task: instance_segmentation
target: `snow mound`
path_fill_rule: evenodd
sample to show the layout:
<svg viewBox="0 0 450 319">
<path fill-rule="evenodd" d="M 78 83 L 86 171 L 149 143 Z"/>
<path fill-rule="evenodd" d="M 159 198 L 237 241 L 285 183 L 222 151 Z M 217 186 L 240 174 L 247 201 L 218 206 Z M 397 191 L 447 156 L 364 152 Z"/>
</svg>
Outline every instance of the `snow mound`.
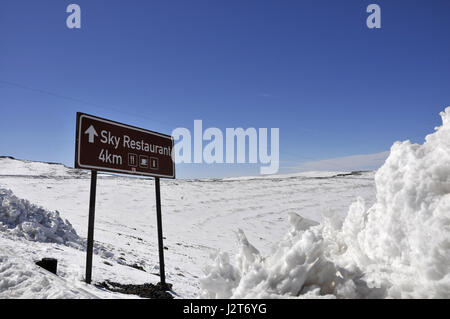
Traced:
<svg viewBox="0 0 450 319">
<path fill-rule="evenodd" d="M 58 211 L 48 211 L 40 207 L 33 204 L 26 200 L 17 198 L 10 190 L 0 189 L 0 232 L 17 236 L 33 241 L 63 244 L 79 248 L 82 244 L 82 240 L 77 234 L 70 222 L 61 218 Z"/>
<path fill-rule="evenodd" d="M 384 165 L 376 172 L 377 202 L 367 210 L 361 197 L 349 207 L 347 217 L 342 221 L 333 216 L 324 216 L 322 224 L 316 225 L 295 214 L 290 214 L 291 230 L 276 247 L 271 255 L 264 258 L 248 241 L 242 231 L 237 232 L 239 249 L 233 264 L 226 253 L 219 253 L 211 264 L 205 268 L 205 277 L 200 280 L 204 298 L 306 298 L 310 297 L 353 298 L 450 298 L 450 106 L 441 115 L 443 123 L 434 133 L 427 136 L 423 145 L 413 144 L 409 141 L 394 143 L 389 156 Z"/>
</svg>

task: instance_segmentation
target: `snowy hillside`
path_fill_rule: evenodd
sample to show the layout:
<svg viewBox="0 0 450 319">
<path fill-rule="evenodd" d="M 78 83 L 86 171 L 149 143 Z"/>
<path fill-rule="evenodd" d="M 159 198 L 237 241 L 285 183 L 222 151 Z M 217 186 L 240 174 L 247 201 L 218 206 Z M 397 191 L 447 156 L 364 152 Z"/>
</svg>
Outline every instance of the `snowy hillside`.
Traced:
<svg viewBox="0 0 450 319">
<path fill-rule="evenodd" d="M 282 176 L 235 178 L 208 180 L 167 180 L 161 184 L 167 280 L 172 285 L 175 297 L 245 298 L 450 298 L 450 108 L 441 114 L 444 124 L 426 138 L 424 145 L 412 144 L 408 141 L 395 143 L 385 164 L 376 172 L 345 173 L 327 172 L 302 173 Z M 0 162 L 0 297 L 130 298 L 135 296 L 115 293 L 83 284 L 90 177 L 88 173 L 53 164 L 38 163 L 2 158 Z M 159 278 L 154 189 L 152 180 L 100 174 L 98 182 L 93 275 L 94 284 L 108 280 L 126 284 L 158 283 Z M 44 257 L 53 257 L 59 260 L 58 278 L 43 272 L 33 262 Z"/>
<path fill-rule="evenodd" d="M 333 177 L 338 173 L 317 172 L 261 178 L 239 178 L 219 180 L 162 180 L 163 228 L 165 238 L 167 279 L 180 297 L 200 297 L 200 278 L 204 276 L 203 268 L 210 260 L 210 256 L 220 250 L 234 256 L 237 229 L 242 229 L 253 242 L 257 242 L 262 252 L 269 253 L 272 246 L 282 238 L 289 228 L 288 217 L 290 213 L 299 213 L 308 218 L 321 221 L 321 213 L 331 213 L 345 216 L 348 206 L 358 196 L 362 196 L 369 202 L 374 200 L 373 173 Z M 0 162 L 0 188 L 2 192 L 2 209 L 0 215 L 4 230 L 0 232 L 0 251 L 4 255 L 14 247 L 15 254 L 30 263 L 44 257 L 54 257 L 58 259 L 58 274 L 73 285 L 82 286 L 91 293 L 104 298 L 110 296 L 116 298 L 117 294 L 99 291 L 83 284 L 85 261 L 84 242 L 86 238 L 90 179 L 89 173 L 68 168 L 61 165 L 24 161 L 2 158 Z M 95 236 L 97 253 L 94 257 L 93 281 L 98 282 L 108 279 L 124 283 L 158 282 L 158 259 L 154 189 L 152 180 L 106 175 L 99 175 L 98 185 Z M 61 240 L 53 232 L 48 237 L 48 228 L 65 229 L 74 237 L 70 240 Z M 15 289 L 13 284 L 4 282 L 0 286 L 3 296 L 8 295 L 6 288 Z M 41 225 L 36 225 L 36 214 L 40 219 Z M 134 269 L 132 265 L 142 267 L 145 271 Z"/>
</svg>

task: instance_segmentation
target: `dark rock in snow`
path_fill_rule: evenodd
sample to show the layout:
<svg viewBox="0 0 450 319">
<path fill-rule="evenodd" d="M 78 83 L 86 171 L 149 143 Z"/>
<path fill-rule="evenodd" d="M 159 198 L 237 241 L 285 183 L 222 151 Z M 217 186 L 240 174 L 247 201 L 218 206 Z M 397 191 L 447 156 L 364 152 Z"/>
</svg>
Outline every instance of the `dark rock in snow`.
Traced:
<svg viewBox="0 0 450 319">
<path fill-rule="evenodd" d="M 150 284 L 148 283 L 140 285 L 127 284 L 123 284 L 109 281 L 104 282 L 95 284 L 97 287 L 106 289 L 110 291 L 115 292 L 126 294 L 136 295 L 143 298 L 158 299 L 173 299 L 173 296 L 167 291 L 172 289 L 172 284 L 166 284 L 164 288 L 160 282 L 156 285 Z"/>
<path fill-rule="evenodd" d="M 144 268 L 136 263 L 135 263 L 131 265 L 127 265 L 130 267 L 146 272 Z"/>
</svg>

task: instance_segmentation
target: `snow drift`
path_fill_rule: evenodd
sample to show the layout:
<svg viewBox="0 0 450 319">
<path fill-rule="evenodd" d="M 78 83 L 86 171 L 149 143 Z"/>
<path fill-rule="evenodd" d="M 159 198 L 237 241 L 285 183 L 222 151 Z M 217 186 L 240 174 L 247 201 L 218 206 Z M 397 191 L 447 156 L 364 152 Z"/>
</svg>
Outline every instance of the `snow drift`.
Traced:
<svg viewBox="0 0 450 319">
<path fill-rule="evenodd" d="M 450 106 L 441 115 L 443 123 L 434 133 L 427 136 L 423 145 L 413 144 L 409 141 L 394 143 L 389 156 L 384 165 L 376 172 L 375 179 L 377 194 L 377 202 L 367 210 L 362 197 L 350 206 L 346 218 L 340 221 L 336 216 L 324 216 L 322 224 L 316 225 L 295 214 L 290 214 L 291 230 L 268 257 L 264 257 L 248 241 L 242 231 L 237 232 L 239 250 L 233 264 L 226 253 L 219 253 L 211 264 L 205 268 L 205 277 L 200 280 L 204 298 L 306 298 L 310 297 L 355 298 L 450 298 Z"/>
<path fill-rule="evenodd" d="M 83 244 L 82 240 L 77 234 L 70 222 L 61 218 L 58 211 L 48 211 L 40 207 L 33 204 L 26 200 L 17 198 L 10 190 L 0 189 L 0 231 L 4 232 L 11 235 L 22 237 L 32 241 L 57 243 L 72 246 L 79 248 Z"/>
</svg>

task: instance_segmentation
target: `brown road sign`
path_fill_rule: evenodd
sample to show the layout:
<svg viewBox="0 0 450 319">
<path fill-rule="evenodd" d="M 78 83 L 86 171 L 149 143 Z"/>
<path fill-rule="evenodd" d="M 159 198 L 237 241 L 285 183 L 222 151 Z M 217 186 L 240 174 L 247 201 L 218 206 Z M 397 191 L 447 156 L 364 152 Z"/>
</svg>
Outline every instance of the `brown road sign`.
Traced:
<svg viewBox="0 0 450 319">
<path fill-rule="evenodd" d="M 86 169 L 118 173 L 149 176 L 168 178 L 175 178 L 175 167 L 172 154 L 174 142 L 171 136 L 154 132 L 82 113 L 77 113 L 75 163 L 75 168 Z"/>
</svg>

